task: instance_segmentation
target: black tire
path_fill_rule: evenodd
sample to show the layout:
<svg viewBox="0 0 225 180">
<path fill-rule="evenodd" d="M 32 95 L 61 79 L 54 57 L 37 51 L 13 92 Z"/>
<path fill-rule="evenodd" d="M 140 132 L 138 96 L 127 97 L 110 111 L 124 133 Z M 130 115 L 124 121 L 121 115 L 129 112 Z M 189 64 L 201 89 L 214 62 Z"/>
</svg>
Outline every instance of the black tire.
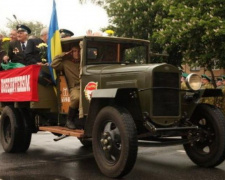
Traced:
<svg viewBox="0 0 225 180">
<path fill-rule="evenodd" d="M 31 133 L 27 131 L 28 130 L 24 128 L 24 123 L 20 113 L 18 109 L 16 109 L 11 106 L 5 106 L 2 112 L 0 124 L 0 135 L 1 141 L 4 151 L 9 153 L 24 152 L 28 149 L 29 145 L 30 145 Z"/>
<path fill-rule="evenodd" d="M 98 114 L 95 121 L 92 133 L 92 137 L 93 151 L 95 159 L 102 173 L 109 177 L 118 178 L 124 176 L 130 172 L 134 165 L 136 161 L 137 153 L 137 132 L 135 124 L 132 117 L 128 111 L 123 108 L 115 107 L 108 106 L 103 108 Z"/>
<path fill-rule="evenodd" d="M 225 120 L 224 116 L 220 110 L 217 107 L 206 104 L 199 104 L 196 109 L 190 121 L 194 124 L 199 126 L 198 136 L 199 136 L 198 140 L 188 144 L 184 144 L 184 148 L 187 154 L 192 161 L 199 166 L 204 167 L 214 167 L 220 164 L 224 161 L 225 157 Z"/>
<path fill-rule="evenodd" d="M 25 152 L 29 149 L 31 141 L 32 134 L 30 130 L 29 129 L 25 129 L 21 132 L 23 133 L 23 137 L 21 139 L 20 147 L 18 148 L 18 152 Z"/>
<path fill-rule="evenodd" d="M 30 114 L 29 110 L 25 109 L 20 109 L 20 113 L 22 120 L 22 133 L 20 146 L 18 150 L 18 152 L 26 152 L 28 149 L 30 145 L 31 141 L 32 134 L 31 127 L 31 121 Z"/>
</svg>

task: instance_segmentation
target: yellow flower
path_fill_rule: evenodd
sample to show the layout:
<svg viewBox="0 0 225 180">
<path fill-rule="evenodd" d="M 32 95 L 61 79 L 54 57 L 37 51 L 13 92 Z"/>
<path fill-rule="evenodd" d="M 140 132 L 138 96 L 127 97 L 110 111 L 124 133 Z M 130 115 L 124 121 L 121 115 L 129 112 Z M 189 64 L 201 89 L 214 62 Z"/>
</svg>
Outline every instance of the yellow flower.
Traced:
<svg viewBox="0 0 225 180">
<path fill-rule="evenodd" d="M 41 59 L 42 63 L 46 63 L 47 61 L 47 60 L 43 58 Z"/>
<path fill-rule="evenodd" d="M 12 39 L 5 37 L 7 38 L 3 38 L 2 41 L 2 48 L 6 53 L 6 55 L 8 55 L 10 40 Z"/>
<path fill-rule="evenodd" d="M 113 30 L 107 30 L 104 32 L 111 36 L 115 33 L 114 32 Z"/>
<path fill-rule="evenodd" d="M 40 53 L 41 61 L 42 63 L 46 63 L 47 61 L 46 57 L 47 59 L 47 47 L 48 47 L 46 43 L 40 43 L 40 44 L 36 46 L 36 47 L 40 49 L 39 55 Z"/>
<path fill-rule="evenodd" d="M 2 42 L 10 41 L 12 39 L 7 37 L 5 38 L 4 39 L 3 37 Z"/>
<path fill-rule="evenodd" d="M 36 48 L 48 47 L 46 43 L 41 43 L 35 47 L 38 47 Z"/>
</svg>

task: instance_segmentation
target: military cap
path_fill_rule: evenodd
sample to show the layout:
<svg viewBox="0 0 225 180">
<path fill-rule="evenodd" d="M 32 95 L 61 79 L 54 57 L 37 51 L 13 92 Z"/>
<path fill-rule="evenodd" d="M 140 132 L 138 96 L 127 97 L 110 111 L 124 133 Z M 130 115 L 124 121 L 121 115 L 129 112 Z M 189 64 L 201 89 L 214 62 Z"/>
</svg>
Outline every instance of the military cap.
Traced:
<svg viewBox="0 0 225 180">
<path fill-rule="evenodd" d="M 187 78 L 188 74 L 186 73 L 182 73 L 182 77 Z"/>
<path fill-rule="evenodd" d="M 207 75 L 203 74 L 201 75 L 202 79 L 207 79 L 208 81 L 212 81 L 211 80 Z"/>
<path fill-rule="evenodd" d="M 59 30 L 61 37 L 62 38 L 70 36 L 68 37 L 70 37 L 74 35 L 74 33 L 69 30 L 65 29 L 61 29 Z"/>
<path fill-rule="evenodd" d="M 29 35 L 31 32 L 30 28 L 25 25 L 18 24 L 16 27 L 17 29 L 17 31 L 26 31 Z"/>
<path fill-rule="evenodd" d="M 223 79 L 222 77 L 219 77 L 215 80 L 220 81 L 224 80 Z M 225 78 L 225 77 L 224 76 L 224 78 Z"/>
</svg>

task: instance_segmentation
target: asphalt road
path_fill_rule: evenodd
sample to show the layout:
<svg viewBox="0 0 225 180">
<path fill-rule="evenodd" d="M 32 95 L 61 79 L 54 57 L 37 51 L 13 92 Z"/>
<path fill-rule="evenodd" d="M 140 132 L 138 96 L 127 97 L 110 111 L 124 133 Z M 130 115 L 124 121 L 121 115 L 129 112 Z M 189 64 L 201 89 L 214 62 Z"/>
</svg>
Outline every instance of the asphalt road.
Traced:
<svg viewBox="0 0 225 180">
<path fill-rule="evenodd" d="M 101 174 L 94 159 L 92 151 L 83 147 L 79 141 L 73 137 L 69 137 L 63 140 L 56 142 L 53 141 L 54 135 L 46 132 L 40 132 L 33 135 L 31 145 L 29 149 L 26 153 L 18 154 L 8 154 L 4 152 L 0 144 L 0 180 L 90 180 L 105 180 L 110 179 Z M 201 180 L 220 180 L 225 179 L 225 162 L 216 168 L 210 169 L 201 168 L 192 163 L 186 155 L 182 147 L 183 146 L 152 147 L 148 148 L 139 146 L 137 161 L 132 171 L 122 179 L 129 180 L 143 180 L 147 179 L 158 180 Z"/>
</svg>

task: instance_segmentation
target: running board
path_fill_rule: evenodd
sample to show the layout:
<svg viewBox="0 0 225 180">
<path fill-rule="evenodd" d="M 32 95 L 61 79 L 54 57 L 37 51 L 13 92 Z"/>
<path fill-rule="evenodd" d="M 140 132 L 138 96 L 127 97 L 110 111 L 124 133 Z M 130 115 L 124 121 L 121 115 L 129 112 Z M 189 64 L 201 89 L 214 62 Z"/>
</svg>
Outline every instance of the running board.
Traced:
<svg viewBox="0 0 225 180">
<path fill-rule="evenodd" d="M 138 145 L 142 147 L 162 147 L 166 146 L 179 145 L 183 144 L 190 143 L 190 140 L 184 139 L 179 139 L 173 138 L 175 139 L 168 139 L 167 142 L 165 138 L 165 141 L 160 141 L 160 138 L 159 141 L 144 140 L 140 140 L 138 141 Z"/>
<path fill-rule="evenodd" d="M 155 134 L 159 132 L 159 133 L 162 132 L 182 131 L 197 130 L 200 128 L 197 126 L 192 126 L 178 127 L 180 126 L 174 127 L 169 127 L 161 128 L 157 128 L 152 124 L 148 121 L 145 121 L 144 123 L 144 127 L 145 126 L 147 130 L 153 134 Z"/>
<path fill-rule="evenodd" d="M 198 126 L 192 126 L 188 127 L 176 127 L 162 128 L 156 128 L 155 130 L 156 132 L 163 131 L 176 131 L 191 130 L 198 130 L 199 129 Z"/>
<path fill-rule="evenodd" d="M 76 129 L 75 130 L 69 129 L 65 127 L 57 126 L 39 126 L 39 130 L 42 131 L 48 131 L 53 133 L 62 134 L 68 136 L 74 136 L 78 138 L 79 138 L 83 137 L 84 133 L 84 130 L 80 130 Z"/>
</svg>

